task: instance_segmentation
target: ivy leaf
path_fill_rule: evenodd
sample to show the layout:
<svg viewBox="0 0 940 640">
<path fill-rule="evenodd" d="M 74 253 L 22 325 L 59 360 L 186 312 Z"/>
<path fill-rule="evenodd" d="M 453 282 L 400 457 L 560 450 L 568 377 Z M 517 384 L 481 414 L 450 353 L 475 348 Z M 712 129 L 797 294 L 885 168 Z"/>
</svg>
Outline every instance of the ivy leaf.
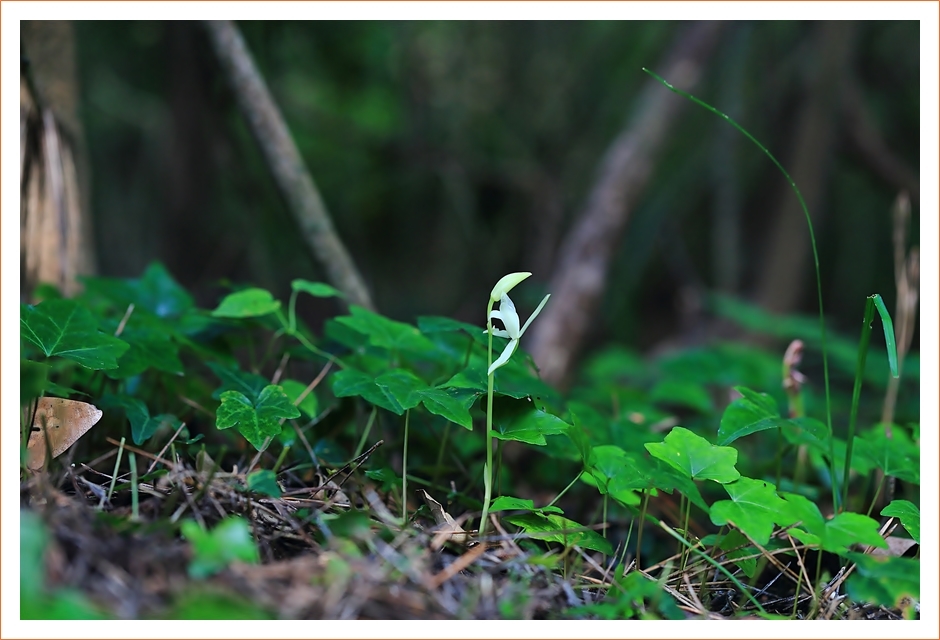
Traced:
<svg viewBox="0 0 940 640">
<path fill-rule="evenodd" d="M 120 337 L 130 346 L 120 359 L 117 368 L 106 370 L 108 377 L 115 379 L 123 379 L 137 375 L 151 368 L 177 375 L 183 375 L 183 366 L 178 356 L 179 348 L 167 333 L 148 328 L 127 327 Z"/>
<path fill-rule="evenodd" d="M 173 429 L 178 429 L 182 422 L 173 414 L 162 414 L 151 417 L 149 409 L 144 402 L 137 398 L 123 394 L 113 395 L 108 394 L 101 399 L 102 408 L 116 408 L 123 409 L 125 415 L 131 426 L 131 433 L 134 444 L 139 446 L 151 438 L 162 425 L 167 424 Z"/>
<path fill-rule="evenodd" d="M 646 443 L 645 447 L 652 455 L 692 478 L 700 480 L 709 479 L 723 484 L 734 481 L 741 475 L 735 468 L 737 452 L 734 448 L 713 445 L 703 438 L 682 427 L 674 427 L 661 443 Z"/>
<path fill-rule="evenodd" d="M 777 495 L 774 485 L 762 481 L 740 476 L 739 480 L 722 485 L 732 499 L 718 501 L 712 504 L 710 510 L 710 517 L 713 523 L 719 526 L 732 523 L 762 547 L 768 543 L 774 524 L 793 524 L 780 516 L 787 503 Z"/>
<path fill-rule="evenodd" d="M 841 513 L 826 521 L 816 505 L 804 497 L 796 494 L 782 494 L 787 503 L 785 516 L 792 518 L 792 522 L 801 521 L 801 526 L 791 528 L 793 536 L 806 544 L 819 547 L 826 551 L 843 554 L 854 544 L 862 544 L 887 549 L 887 542 L 880 536 L 878 522 L 864 515 L 848 512 Z"/>
<path fill-rule="evenodd" d="M 91 312 L 74 301 L 65 299 L 52 299 L 35 306 L 21 304 L 21 337 L 37 347 L 48 357 L 58 356 L 72 360 L 87 368 L 97 370 L 118 368 L 117 360 L 128 348 L 126 341 L 101 333 Z"/>
<path fill-rule="evenodd" d="M 593 530 L 587 529 L 578 523 L 556 514 L 542 515 L 535 512 L 506 517 L 506 521 L 523 529 L 530 537 L 548 541 L 559 542 L 567 547 L 576 545 L 586 549 L 596 550 L 608 555 L 613 554 L 613 548 L 609 542 Z"/>
<path fill-rule="evenodd" d="M 473 428 L 472 419 L 470 412 L 470 408 L 479 396 L 479 393 L 468 389 L 446 388 L 435 387 L 426 389 L 419 392 L 422 403 L 429 412 L 443 417 L 469 430 Z"/>
<path fill-rule="evenodd" d="M 558 417 L 538 408 L 529 400 L 516 400 L 509 398 L 495 398 L 494 403 L 492 436 L 507 441 L 518 441 L 543 446 L 547 444 L 545 436 L 565 433 L 570 425 Z"/>
<path fill-rule="evenodd" d="M 343 298 L 346 296 L 341 291 L 327 284 L 318 282 L 312 282 L 302 279 L 296 279 L 291 282 L 292 290 L 307 293 L 315 297 L 338 297 Z"/>
<path fill-rule="evenodd" d="M 388 397 L 390 402 L 400 407 L 402 411 L 396 411 L 400 416 L 403 411 L 417 406 L 422 400 L 421 392 L 428 388 L 426 383 L 409 371 L 399 368 L 383 373 L 374 379 L 375 385 Z"/>
<path fill-rule="evenodd" d="M 236 368 L 231 368 L 218 363 L 208 362 L 207 365 L 222 382 L 222 386 L 214 391 L 212 397 L 218 400 L 224 391 L 239 391 L 253 402 L 257 399 L 263 388 L 270 383 L 267 379 L 259 375 L 242 371 Z"/>
<path fill-rule="evenodd" d="M 222 300 L 216 309 L 211 312 L 213 317 L 236 318 L 248 318 L 265 316 L 278 310 L 281 305 L 280 301 L 275 300 L 269 291 L 258 288 L 249 288 L 228 295 Z"/>
<path fill-rule="evenodd" d="M 353 329 L 358 332 L 367 336 L 371 345 L 387 349 L 391 351 L 406 351 L 435 358 L 437 350 L 436 346 L 415 327 L 411 325 L 393 320 L 355 305 L 350 305 L 350 315 L 338 317 L 336 321 Z"/>
<path fill-rule="evenodd" d="M 915 541 L 920 544 L 920 512 L 918 507 L 909 501 L 903 500 L 894 500 L 881 511 L 882 516 L 896 517 L 900 519 L 901 523 Z"/>
<path fill-rule="evenodd" d="M 161 318 L 174 318 L 182 315 L 194 307 L 192 296 L 174 280 L 166 268 L 159 262 L 151 262 L 139 279 L 124 279 L 93 277 L 80 278 L 88 289 L 97 293 L 116 303 L 123 305 L 133 304 L 140 309 L 144 309 Z"/>
<path fill-rule="evenodd" d="M 535 507 L 533 501 L 528 499 L 522 499 L 510 496 L 501 496 L 492 501 L 490 512 L 495 512 L 513 510 L 519 510 L 543 514 L 562 514 L 563 512 L 560 508 L 553 505 L 540 508 Z"/>
<path fill-rule="evenodd" d="M 332 390 L 337 397 L 346 397 L 359 396 L 376 406 L 386 409 L 398 415 L 402 415 L 404 410 L 398 402 L 380 389 L 372 376 L 354 369 L 349 368 L 333 373 Z"/>
<path fill-rule="evenodd" d="M 242 393 L 235 391 L 225 391 L 221 396 L 221 403 L 216 416 L 216 427 L 221 430 L 237 426 L 239 431 L 256 449 L 260 450 L 267 439 L 278 435 L 281 430 L 280 419 L 297 418 L 301 413 L 291 402 L 281 387 L 276 385 L 269 385 L 262 390 L 254 404 Z"/>
</svg>

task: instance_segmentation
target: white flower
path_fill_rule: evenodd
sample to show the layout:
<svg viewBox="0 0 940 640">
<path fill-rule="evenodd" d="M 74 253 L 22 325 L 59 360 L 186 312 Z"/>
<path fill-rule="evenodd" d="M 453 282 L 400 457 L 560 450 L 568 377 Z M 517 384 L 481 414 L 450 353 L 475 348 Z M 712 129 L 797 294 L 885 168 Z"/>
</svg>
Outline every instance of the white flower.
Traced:
<svg viewBox="0 0 940 640">
<path fill-rule="evenodd" d="M 534 312 L 520 329 L 520 321 L 514 305 L 504 290 L 499 296 L 500 306 L 499 310 L 493 310 L 490 314 L 490 319 L 500 319 L 506 329 L 502 330 L 491 326 L 493 335 L 505 338 L 510 340 L 497 360 L 489 367 L 487 375 L 491 375 L 496 369 L 506 364 L 514 352 L 523 334 L 548 301 L 550 293 L 544 297 Z M 494 293 L 496 292 L 507 275 L 494 289 Z M 513 286 L 525 278 L 520 278 L 509 287 Z M 521 274 L 510 274 L 515 276 Z"/>
<path fill-rule="evenodd" d="M 508 294 L 509 291 L 522 281 L 531 276 L 531 272 L 515 272 L 503 276 L 496 284 L 491 292 L 491 298 L 492 302 L 500 302 L 503 294 Z"/>
</svg>

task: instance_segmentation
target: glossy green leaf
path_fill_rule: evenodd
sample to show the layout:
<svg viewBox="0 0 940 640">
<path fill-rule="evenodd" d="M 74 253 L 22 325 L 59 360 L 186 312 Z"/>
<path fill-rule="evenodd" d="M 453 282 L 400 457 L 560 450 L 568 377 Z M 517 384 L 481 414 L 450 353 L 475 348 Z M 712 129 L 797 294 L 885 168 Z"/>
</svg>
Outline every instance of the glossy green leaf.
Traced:
<svg viewBox="0 0 940 640">
<path fill-rule="evenodd" d="M 280 301 L 274 299 L 269 291 L 258 288 L 248 288 L 228 295 L 223 299 L 211 315 L 215 317 L 234 318 L 248 318 L 265 316 L 278 310 L 281 305 Z"/>
<path fill-rule="evenodd" d="M 882 510 L 880 515 L 891 517 L 896 517 L 900 519 L 902 525 L 916 542 L 920 544 L 920 512 L 918 507 L 909 501 L 905 500 L 894 500 Z"/>
<path fill-rule="evenodd" d="M 785 501 L 777 495 L 774 485 L 763 481 L 740 476 L 736 481 L 722 485 L 731 499 L 714 502 L 711 506 L 710 513 L 711 521 L 717 525 L 733 524 L 746 534 L 759 545 L 766 545 L 773 530 L 774 524 L 790 524 L 794 522 L 781 516 L 781 512 L 786 506 Z"/>
<path fill-rule="evenodd" d="M 254 404 L 244 395 L 236 391 L 225 391 L 221 397 L 222 401 L 216 415 L 216 425 L 220 430 L 237 426 L 239 431 L 256 449 L 260 450 L 268 438 L 278 435 L 281 430 L 280 420 L 299 417 L 300 413 L 280 387 L 276 385 L 269 385 L 262 390 Z"/>
<path fill-rule="evenodd" d="M 473 428 L 472 419 L 470 409 L 480 394 L 472 390 L 466 389 L 434 387 L 420 391 L 421 402 L 427 410 L 435 415 L 439 415 L 469 430 Z"/>
<path fill-rule="evenodd" d="M 254 564 L 259 563 L 259 554 L 249 524 L 242 517 L 230 516 L 223 520 L 210 531 L 203 531 L 199 524 L 191 520 L 184 521 L 181 525 L 182 534 L 192 546 L 193 556 L 188 568 L 189 575 L 196 579 L 204 579 L 222 570 L 232 563 L 237 561 Z"/>
<path fill-rule="evenodd" d="M 183 366 L 178 356 L 179 347 L 171 338 L 168 333 L 145 327 L 128 327 L 121 334 L 121 338 L 130 346 L 118 362 L 118 368 L 106 370 L 108 376 L 115 379 L 123 379 L 137 375 L 151 368 L 177 375 L 183 375 Z"/>
<path fill-rule="evenodd" d="M 384 373 L 374 379 L 376 385 L 389 399 L 390 403 L 394 404 L 402 410 L 395 412 L 400 415 L 403 411 L 416 407 L 422 400 L 421 392 L 428 388 L 427 384 L 408 370 L 398 368 Z"/>
<path fill-rule="evenodd" d="M 350 305 L 350 315 L 336 318 L 336 322 L 347 326 L 368 337 L 371 345 L 387 349 L 391 351 L 406 351 L 419 354 L 434 354 L 438 348 L 414 326 L 393 320 L 355 305 Z"/>
<path fill-rule="evenodd" d="M 304 391 L 306 391 L 307 385 L 295 380 L 287 379 L 280 383 L 285 393 L 292 403 L 304 414 L 310 418 L 316 417 L 318 413 L 318 398 L 312 390 L 304 396 L 304 398 L 298 405 L 296 401 Z"/>
<path fill-rule="evenodd" d="M 47 301 L 35 306 L 20 304 L 20 337 L 35 346 L 47 357 L 58 356 L 72 360 L 90 369 L 115 369 L 118 365 L 118 358 L 128 350 L 128 343 L 100 332 L 92 313 L 73 300 L 57 299 Z"/>
<path fill-rule="evenodd" d="M 250 490 L 276 498 L 281 498 L 281 490 L 276 478 L 276 474 L 271 470 L 258 470 L 251 473 L 247 476 L 247 485 Z"/>
<path fill-rule="evenodd" d="M 732 448 L 713 445 L 703 438 L 682 427 L 676 427 L 671 430 L 662 443 L 649 443 L 645 445 L 650 454 L 692 478 L 699 480 L 709 479 L 721 483 L 731 482 L 741 476 L 735 468 L 737 460 L 737 451 Z"/>
<path fill-rule="evenodd" d="M 776 401 L 769 394 L 755 392 L 744 387 L 735 387 L 736 391 L 740 393 L 741 397 L 734 400 L 726 409 L 721 419 L 718 434 L 718 443 L 723 446 L 728 444 L 741 437 L 764 430 L 777 427 L 783 420 L 779 413 Z"/>
<path fill-rule="evenodd" d="M 319 282 L 313 282 L 302 279 L 296 279 L 291 282 L 292 290 L 300 292 L 304 292 L 315 297 L 339 297 L 343 298 L 346 296 L 341 291 L 327 284 Z"/>
<path fill-rule="evenodd" d="M 587 529 L 578 523 L 556 514 L 542 515 L 534 512 L 506 517 L 504 520 L 522 529 L 532 538 L 561 543 L 567 547 L 576 545 L 586 549 L 597 550 L 610 556 L 613 552 L 613 548 L 609 542 L 593 530 Z"/>
<path fill-rule="evenodd" d="M 334 394 L 338 397 L 349 397 L 356 396 L 361 397 L 372 404 L 390 411 L 398 415 L 402 415 L 404 411 L 402 407 L 395 399 L 384 392 L 375 382 L 375 378 L 358 370 L 348 368 L 337 372 L 332 377 L 332 387 Z"/>
<path fill-rule="evenodd" d="M 492 435 L 498 439 L 518 441 L 543 446 L 547 444 L 545 439 L 545 435 L 555 435 L 564 433 L 570 425 L 560 418 L 542 409 L 537 408 L 533 402 L 527 399 L 523 400 L 517 400 L 505 397 L 494 398 L 493 423 Z"/>
<path fill-rule="evenodd" d="M 848 512 L 843 512 L 828 520 L 824 519 L 817 506 L 803 496 L 787 493 L 782 495 L 787 503 L 780 516 L 800 524 L 790 529 L 793 536 L 806 544 L 820 547 L 824 550 L 836 553 L 845 553 L 853 544 L 864 544 L 885 549 L 888 545 L 880 535 L 878 522 L 864 515 Z"/>
</svg>

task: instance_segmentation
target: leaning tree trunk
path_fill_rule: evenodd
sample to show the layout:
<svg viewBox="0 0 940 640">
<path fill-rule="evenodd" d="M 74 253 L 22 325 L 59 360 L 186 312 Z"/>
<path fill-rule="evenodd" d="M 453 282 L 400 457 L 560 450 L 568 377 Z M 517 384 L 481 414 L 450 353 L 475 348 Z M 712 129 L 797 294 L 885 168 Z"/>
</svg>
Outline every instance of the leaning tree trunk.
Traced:
<svg viewBox="0 0 940 640">
<path fill-rule="evenodd" d="M 576 356 L 583 342 L 604 290 L 613 253 L 620 243 L 630 215 L 648 181 L 671 126 L 685 100 L 651 79 L 637 101 L 638 108 L 628 124 L 607 149 L 586 202 L 561 247 L 549 288 L 553 296 L 553 303 L 547 306 L 533 328 L 533 337 L 528 346 L 543 378 L 548 382 L 562 387 L 566 386 Z M 695 85 L 718 40 L 721 22 L 698 22 L 680 32 L 665 61 L 656 70 L 677 87 L 688 91 Z"/>
<path fill-rule="evenodd" d="M 78 116 L 78 90 L 73 25 L 66 21 L 23 21 L 21 28 L 22 53 L 20 83 L 21 233 L 21 298 L 29 300 L 37 284 L 46 283 L 56 286 L 64 295 L 73 295 L 78 289 L 77 276 L 93 272 L 94 258 L 91 233 L 87 163 L 85 159 L 82 129 Z"/>
</svg>

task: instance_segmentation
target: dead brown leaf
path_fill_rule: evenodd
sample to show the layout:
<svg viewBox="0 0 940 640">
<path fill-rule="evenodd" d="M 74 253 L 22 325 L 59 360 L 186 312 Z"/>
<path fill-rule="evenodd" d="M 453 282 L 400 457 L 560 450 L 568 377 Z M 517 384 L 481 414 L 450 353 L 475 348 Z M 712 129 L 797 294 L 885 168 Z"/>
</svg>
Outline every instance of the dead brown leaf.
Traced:
<svg viewBox="0 0 940 640">
<path fill-rule="evenodd" d="M 442 534 L 450 534 L 450 539 L 461 544 L 467 544 L 470 540 L 470 534 L 461 528 L 451 516 L 443 509 L 442 505 L 432 498 L 424 489 L 418 490 L 431 512 L 438 526 L 436 530 L 439 536 Z"/>
<path fill-rule="evenodd" d="M 30 469 L 37 471 L 42 470 L 46 463 L 47 443 L 53 459 L 62 454 L 101 419 L 102 411 L 89 403 L 52 397 L 43 397 L 38 399 L 27 447 L 28 453 L 27 464 Z"/>
</svg>

